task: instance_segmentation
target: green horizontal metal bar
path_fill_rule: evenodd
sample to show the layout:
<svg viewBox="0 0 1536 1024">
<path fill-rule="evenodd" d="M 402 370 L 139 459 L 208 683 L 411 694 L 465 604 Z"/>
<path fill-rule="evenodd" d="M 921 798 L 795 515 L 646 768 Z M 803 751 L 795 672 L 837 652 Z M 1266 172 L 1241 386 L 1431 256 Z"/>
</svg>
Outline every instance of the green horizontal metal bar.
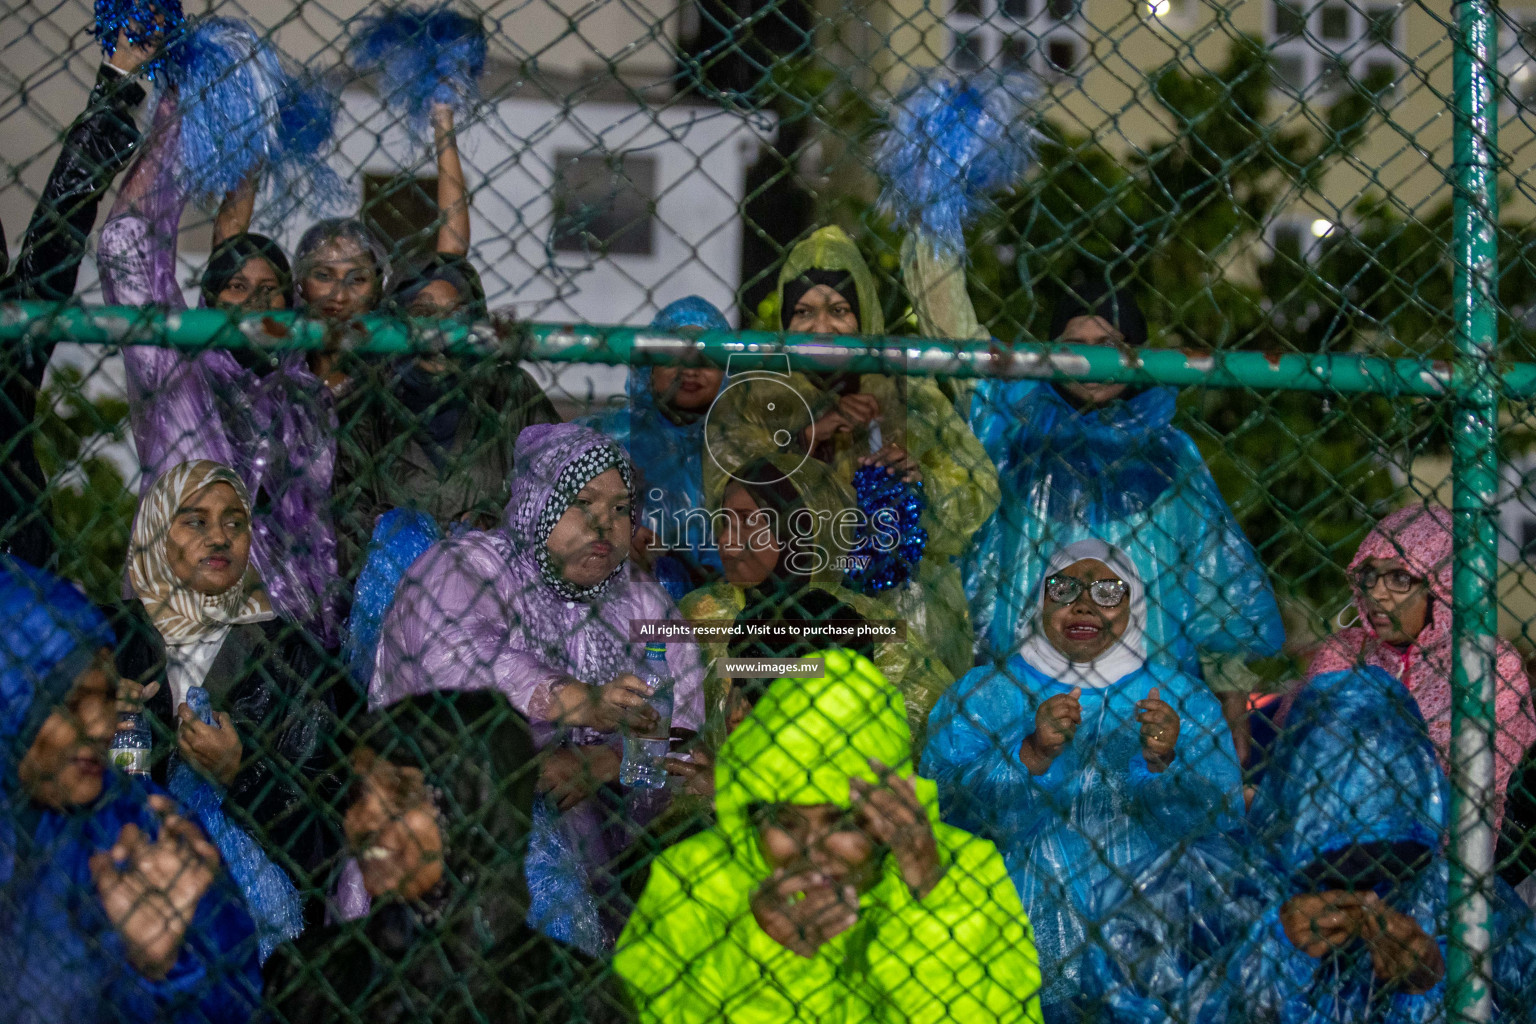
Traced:
<svg viewBox="0 0 1536 1024">
<path fill-rule="evenodd" d="M 1457 380 L 1450 365 L 1439 361 L 1344 354 L 1318 355 L 1240 351 L 1194 353 L 1170 349 L 1123 350 L 1107 347 L 1037 343 L 1010 345 L 893 336 L 846 338 L 751 331 L 674 334 L 633 327 L 519 323 L 497 318 L 472 324 L 453 321 L 411 321 L 375 315 L 357 322 L 345 345 L 352 351 L 386 355 L 431 350 L 486 354 L 505 351 L 527 360 L 625 365 L 666 364 L 698 359 L 745 369 L 791 369 L 906 373 L 911 375 L 1014 379 L 1069 379 L 1137 384 L 1439 397 L 1457 392 Z M 42 303 L 0 304 L 0 345 L 66 341 L 101 345 L 156 344 L 188 349 L 320 350 L 326 347 L 327 326 L 286 312 L 235 318 L 221 311 L 195 310 L 171 313 L 152 308 L 59 306 Z M 1510 398 L 1536 397 L 1536 364 L 1509 365 L 1501 374 L 1503 396 Z"/>
</svg>

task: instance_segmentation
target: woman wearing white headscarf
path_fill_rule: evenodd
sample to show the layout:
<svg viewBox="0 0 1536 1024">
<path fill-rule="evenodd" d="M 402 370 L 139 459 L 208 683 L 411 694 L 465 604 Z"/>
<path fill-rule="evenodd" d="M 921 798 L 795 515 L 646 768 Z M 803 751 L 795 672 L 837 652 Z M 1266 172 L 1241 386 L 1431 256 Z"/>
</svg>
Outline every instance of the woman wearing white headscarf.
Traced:
<svg viewBox="0 0 1536 1024">
<path fill-rule="evenodd" d="M 127 602 L 117 624 L 119 670 L 130 680 L 128 697 L 140 697 L 156 726 L 156 755 L 152 775 L 175 788 L 172 770 L 179 764 L 221 787 L 224 808 L 240 808 L 238 819 L 287 871 L 312 872 L 333 855 L 338 844 L 313 809 L 314 796 L 335 791 L 328 737 L 334 734 L 334 705 L 325 687 L 325 658 L 301 627 L 276 615 L 251 561 L 251 499 L 238 473 L 219 463 L 201 459 L 176 465 L 157 478 L 141 499 L 130 542 L 129 582 L 136 599 Z M 197 712 L 196 687 L 213 712 L 204 720 Z"/>
<path fill-rule="evenodd" d="M 1099 540 L 1084 540 L 1061 549 L 1050 559 L 1027 638 L 1003 665 L 974 668 L 947 692 L 931 714 L 922 774 L 938 781 L 945 821 L 993 839 L 1001 849 L 1035 931 L 1045 985 L 1042 996 L 1047 1024 L 1075 1020 L 1083 953 L 1096 930 L 1089 915 L 1094 890 L 1119 869 L 1195 836 L 1230 825 L 1241 812 L 1241 777 L 1220 705 L 1205 686 L 1176 669 L 1146 660 L 1144 572 L 1123 551 Z"/>
</svg>

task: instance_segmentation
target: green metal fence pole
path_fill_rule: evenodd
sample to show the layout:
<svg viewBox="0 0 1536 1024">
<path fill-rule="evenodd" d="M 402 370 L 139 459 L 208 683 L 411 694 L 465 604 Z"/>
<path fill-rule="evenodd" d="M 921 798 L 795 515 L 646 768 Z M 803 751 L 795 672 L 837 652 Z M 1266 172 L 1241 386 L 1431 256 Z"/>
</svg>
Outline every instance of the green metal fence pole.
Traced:
<svg viewBox="0 0 1536 1024">
<path fill-rule="evenodd" d="M 1493 797 L 1497 554 L 1496 511 L 1498 476 L 1496 441 L 1498 402 L 1496 386 L 1497 179 L 1496 160 L 1497 104 L 1491 71 L 1496 61 L 1496 22 L 1488 0 L 1462 0 L 1456 7 L 1454 65 L 1455 283 L 1457 370 L 1460 385 L 1453 417 L 1453 502 L 1455 529 L 1453 718 L 1451 767 L 1452 783 L 1451 935 L 1448 969 L 1448 1019 L 1481 1024 L 1491 1018 L 1489 902 L 1487 892 L 1492 876 L 1494 844 L 1491 807 Z"/>
<path fill-rule="evenodd" d="M 667 364 L 701 355 L 723 366 L 731 356 L 787 355 L 793 368 L 1011 379 L 1071 379 L 1151 385 L 1374 394 L 1448 399 L 1459 386 L 1452 364 L 1434 360 L 1338 354 L 1271 353 L 1246 351 L 1195 353 L 1169 349 L 1149 349 L 1131 353 L 1110 347 L 1032 343 L 1004 346 L 902 336 L 843 338 L 747 331 L 681 335 L 625 326 L 404 321 L 386 317 L 367 317 L 353 339 L 355 351 L 389 355 L 436 348 L 469 352 L 509 352 L 520 358 L 560 363 Z M 0 346 L 63 341 L 98 345 L 153 344 L 193 350 L 208 348 L 315 350 L 325 347 L 325 327 L 282 312 L 235 319 L 213 309 L 171 313 L 150 309 L 21 303 L 0 305 Z M 1515 363 L 1503 369 L 1493 381 L 1505 397 L 1536 398 L 1536 363 Z"/>
</svg>

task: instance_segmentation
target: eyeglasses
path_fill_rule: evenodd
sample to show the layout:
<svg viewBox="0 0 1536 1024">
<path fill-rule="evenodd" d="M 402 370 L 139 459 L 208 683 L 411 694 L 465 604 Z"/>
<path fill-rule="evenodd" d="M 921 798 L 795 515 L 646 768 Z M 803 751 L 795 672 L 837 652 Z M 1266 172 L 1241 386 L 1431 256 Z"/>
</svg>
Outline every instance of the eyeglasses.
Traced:
<svg viewBox="0 0 1536 1024">
<path fill-rule="evenodd" d="M 1355 573 L 1354 580 L 1358 588 L 1363 592 L 1368 592 L 1374 589 L 1378 581 L 1383 581 L 1389 591 L 1401 594 L 1409 593 L 1417 586 L 1424 583 L 1424 578 L 1400 569 L 1382 571 L 1372 568 L 1366 568 Z"/>
<path fill-rule="evenodd" d="M 1070 575 L 1056 574 L 1047 578 L 1044 585 L 1047 597 L 1056 604 L 1071 605 L 1086 588 L 1093 603 L 1104 608 L 1118 607 L 1127 597 L 1129 588 L 1125 581 L 1117 578 L 1101 579 L 1088 583 Z"/>
</svg>

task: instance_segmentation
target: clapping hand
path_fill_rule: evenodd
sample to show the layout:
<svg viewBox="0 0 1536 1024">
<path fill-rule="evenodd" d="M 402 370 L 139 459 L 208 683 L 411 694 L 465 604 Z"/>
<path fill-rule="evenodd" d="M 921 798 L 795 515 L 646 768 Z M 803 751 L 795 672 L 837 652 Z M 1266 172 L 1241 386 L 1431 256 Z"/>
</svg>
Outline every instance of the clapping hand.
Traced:
<svg viewBox="0 0 1536 1024">
<path fill-rule="evenodd" d="M 813 450 L 820 444 L 838 433 L 848 433 L 858 426 L 866 424 L 879 418 L 881 411 L 878 399 L 873 396 L 861 393 L 840 396 L 836 406 L 816 420 L 802 431 L 802 439 L 807 450 Z"/>
<path fill-rule="evenodd" d="M 149 796 L 149 805 L 162 820 L 158 839 L 152 842 L 135 823 L 124 825 L 111 849 L 91 856 L 89 867 L 106 916 L 125 941 L 130 961 L 148 979 L 162 979 L 176 962 L 186 930 L 200 900 L 213 883 L 221 860 L 216 849 L 194 824 L 177 814 L 171 801 L 162 795 Z"/>
<path fill-rule="evenodd" d="M 1146 698 L 1136 703 L 1136 715 L 1140 723 L 1140 734 L 1143 755 L 1151 772 L 1158 773 L 1164 771 L 1174 760 L 1181 721 L 1179 716 L 1172 706 L 1161 700 L 1159 687 L 1153 687 Z"/>
<path fill-rule="evenodd" d="M 860 826 L 872 837 L 889 847 L 905 881 L 915 898 L 921 899 L 930 892 L 944 874 L 931 821 L 917 796 L 913 780 L 896 774 L 878 760 L 871 759 L 870 765 L 882 778 L 877 784 L 856 778 L 850 780 L 853 811 Z"/>
<path fill-rule="evenodd" d="M 1042 703 L 1036 713 L 1034 732 L 1024 740 L 1020 752 L 1020 758 L 1034 775 L 1043 775 L 1074 736 L 1082 721 L 1081 687 L 1073 687 L 1069 693 L 1054 695 Z"/>
<path fill-rule="evenodd" d="M 752 895 L 751 908 L 755 919 L 764 932 L 782 946 L 807 959 L 814 957 L 821 945 L 850 928 L 857 922 L 859 910 L 858 893 L 852 884 L 838 885 L 819 872 L 811 870 L 790 874 L 780 867 Z"/>
</svg>

